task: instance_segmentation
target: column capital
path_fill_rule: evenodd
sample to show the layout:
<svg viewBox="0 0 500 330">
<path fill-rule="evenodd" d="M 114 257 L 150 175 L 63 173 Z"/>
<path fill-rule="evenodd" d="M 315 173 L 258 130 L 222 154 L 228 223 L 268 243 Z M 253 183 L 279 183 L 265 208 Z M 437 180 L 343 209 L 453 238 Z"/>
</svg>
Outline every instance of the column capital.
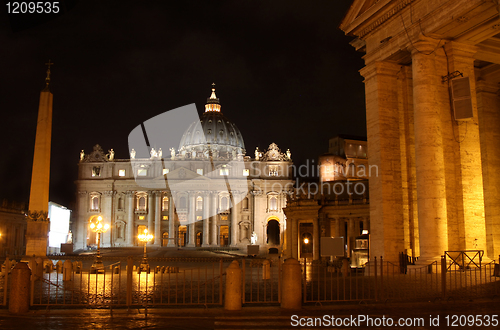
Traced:
<svg viewBox="0 0 500 330">
<path fill-rule="evenodd" d="M 103 191 L 102 194 L 107 197 L 111 197 L 115 195 L 116 193 L 116 191 L 112 190 L 108 191 Z"/>
<path fill-rule="evenodd" d="M 489 82 L 482 79 L 478 79 L 476 82 L 476 92 L 479 93 L 481 92 L 486 93 L 492 94 L 499 95 L 500 91 L 499 85 L 495 83 Z"/>
<path fill-rule="evenodd" d="M 461 43 L 454 41 L 448 41 L 444 46 L 444 48 L 448 57 L 460 57 L 472 60 L 473 62 L 474 58 L 473 57 L 478 50 L 477 46 Z"/>
<path fill-rule="evenodd" d="M 411 52 L 412 56 L 416 54 L 429 55 L 433 54 L 436 49 L 441 46 L 441 40 L 439 40 L 427 37 L 421 34 L 420 34 L 417 41 L 413 42 L 408 46 L 408 50 Z"/>
<path fill-rule="evenodd" d="M 134 191 L 125 191 L 124 194 L 128 197 L 132 197 L 134 196 L 136 192 Z"/>
<path fill-rule="evenodd" d="M 362 76 L 367 80 L 368 80 L 378 75 L 394 76 L 395 77 L 401 69 L 401 65 L 394 62 L 382 61 L 376 61 L 367 65 L 359 71 Z"/>
<path fill-rule="evenodd" d="M 87 191 L 78 191 L 78 195 L 83 196 L 87 195 Z"/>
</svg>

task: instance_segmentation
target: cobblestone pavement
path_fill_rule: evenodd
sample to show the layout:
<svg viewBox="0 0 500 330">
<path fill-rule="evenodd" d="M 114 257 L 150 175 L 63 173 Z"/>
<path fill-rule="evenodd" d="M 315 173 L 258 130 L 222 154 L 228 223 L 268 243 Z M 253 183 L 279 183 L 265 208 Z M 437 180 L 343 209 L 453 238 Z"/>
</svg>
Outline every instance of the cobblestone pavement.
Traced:
<svg viewBox="0 0 500 330">
<path fill-rule="evenodd" d="M 204 309 L 196 308 L 172 309 L 156 309 L 112 310 L 57 310 L 35 310 L 23 315 L 12 315 L 5 309 L 0 310 L 0 329 L 144 329 L 280 329 L 334 328 L 343 329 L 381 329 L 393 322 L 392 328 L 398 329 L 403 328 L 431 329 L 455 327 L 498 329 L 500 325 L 494 326 L 492 315 L 500 316 L 500 298 L 498 298 L 471 302 L 467 301 L 458 301 L 418 303 L 386 303 L 354 305 L 307 306 L 300 310 L 292 311 L 285 311 L 276 306 L 246 306 L 240 311 L 234 312 L 224 311 L 222 307 Z M 400 320 L 410 325 L 402 327 L 396 324 Z M 490 326 L 484 326 L 487 317 L 490 321 Z M 479 319 L 483 320 L 483 327 L 479 326 Z M 457 326 L 451 327 L 454 319 Z M 343 325 L 334 325 L 341 320 Z M 367 321 L 359 322 L 364 317 Z M 439 326 L 436 322 L 439 317 Z M 317 326 L 313 326 L 315 321 Z"/>
</svg>

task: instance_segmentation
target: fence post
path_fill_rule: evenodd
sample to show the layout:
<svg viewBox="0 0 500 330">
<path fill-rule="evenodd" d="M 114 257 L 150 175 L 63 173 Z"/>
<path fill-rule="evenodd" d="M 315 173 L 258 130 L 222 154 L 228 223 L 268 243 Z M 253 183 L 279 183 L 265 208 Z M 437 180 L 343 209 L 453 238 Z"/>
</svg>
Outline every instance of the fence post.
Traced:
<svg viewBox="0 0 500 330">
<path fill-rule="evenodd" d="M 133 262 L 133 258 L 132 256 L 128 256 L 127 261 L 127 277 L 126 296 L 126 302 L 129 309 L 132 304 L 132 282 Z"/>
<path fill-rule="evenodd" d="M 284 262 L 282 276 L 283 276 L 282 291 L 281 308 L 286 309 L 301 309 L 302 306 L 301 301 L 301 270 L 300 263 L 296 259 L 290 258 Z"/>
<path fill-rule="evenodd" d="M 265 280 L 271 279 L 270 278 L 270 261 L 266 259 L 266 260 L 263 261 L 263 268 L 262 279 Z"/>
<path fill-rule="evenodd" d="M 380 289 L 380 296 L 383 301 L 384 298 L 384 277 L 383 272 L 384 274 L 383 265 L 383 256 L 380 256 L 380 278 L 381 282 Z"/>
<path fill-rule="evenodd" d="M 307 295 L 307 260 L 308 259 L 304 258 L 304 262 L 303 279 L 303 302 L 306 303 Z M 283 302 L 283 294 L 281 297 L 281 298 Z M 283 266 L 282 273 L 284 268 Z M 284 267 L 284 262 L 283 265 Z M 286 260 L 285 261 L 286 263 Z M 283 286 L 282 287 L 283 289 Z"/>
<path fill-rule="evenodd" d="M 242 298 L 242 304 L 246 303 L 245 302 L 245 298 L 246 290 L 245 286 L 246 282 L 246 275 L 245 277 L 246 269 L 246 261 L 243 257 L 242 262 Z"/>
<path fill-rule="evenodd" d="M 30 285 L 31 271 L 26 263 L 18 263 L 11 272 L 11 284 L 9 292 L 9 313 L 26 313 L 29 311 L 30 301 Z"/>
<path fill-rule="evenodd" d="M 226 270 L 226 285 L 225 289 L 224 310 L 241 310 L 242 306 L 242 297 L 241 299 L 242 292 L 241 279 L 242 273 L 241 269 L 237 260 L 234 260 L 229 266 Z"/>
<path fill-rule="evenodd" d="M 446 273 L 447 269 L 446 262 L 446 258 L 445 256 L 441 256 L 441 279 L 442 297 L 443 301 L 446 297 Z"/>
<path fill-rule="evenodd" d="M 71 261 L 69 260 L 65 260 L 63 264 L 63 281 L 70 281 L 72 278 L 72 270 L 73 272 L 72 266 L 73 266 Z"/>
</svg>

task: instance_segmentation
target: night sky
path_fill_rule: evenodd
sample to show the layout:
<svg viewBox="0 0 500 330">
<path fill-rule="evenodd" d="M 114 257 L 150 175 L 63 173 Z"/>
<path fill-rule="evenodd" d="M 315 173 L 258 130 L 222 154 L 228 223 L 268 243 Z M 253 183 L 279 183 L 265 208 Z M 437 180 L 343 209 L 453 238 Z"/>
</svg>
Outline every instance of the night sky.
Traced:
<svg viewBox="0 0 500 330">
<path fill-rule="evenodd" d="M 5 4 L 0 15 L 0 95 L 1 123 L 0 199 L 28 203 L 39 96 L 45 82 L 46 62 L 50 59 L 53 63 L 50 88 L 54 95 L 50 199 L 73 209 L 80 149 L 89 154 L 95 144 L 100 144 L 105 151 L 114 148 L 117 158 L 129 158 L 127 136 L 131 130 L 145 120 L 169 110 L 194 102 L 201 114 L 213 81 L 225 116 L 234 121 L 243 135 L 248 156 L 252 156 L 256 146 L 264 150 L 274 141 L 284 152 L 288 147 L 297 166 L 328 151 L 328 139 L 338 134 L 366 135 L 364 87 L 358 70 L 363 67 L 362 55 L 349 45 L 350 39 L 338 27 L 353 0 L 277 1 L 73 1 L 62 2 L 63 14 L 51 17 L 32 14 L 7 15 Z"/>
</svg>

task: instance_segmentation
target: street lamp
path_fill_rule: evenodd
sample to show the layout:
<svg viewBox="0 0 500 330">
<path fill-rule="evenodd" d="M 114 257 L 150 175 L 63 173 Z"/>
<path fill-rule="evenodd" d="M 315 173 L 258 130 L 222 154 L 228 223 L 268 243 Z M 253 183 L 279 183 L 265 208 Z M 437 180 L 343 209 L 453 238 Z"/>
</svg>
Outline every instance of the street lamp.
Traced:
<svg viewBox="0 0 500 330">
<path fill-rule="evenodd" d="M 153 239 L 153 235 L 149 234 L 147 229 L 144 229 L 144 230 L 143 234 L 139 234 L 138 237 L 139 241 L 144 242 L 144 254 L 143 259 L 140 266 L 139 271 L 149 271 L 149 265 L 147 259 L 146 247 L 147 243 Z"/>
<path fill-rule="evenodd" d="M 94 232 L 98 234 L 98 244 L 97 255 L 94 264 L 91 266 L 97 271 L 103 271 L 104 267 L 102 262 L 102 258 L 100 254 L 100 247 L 101 233 L 105 232 L 109 229 L 109 225 L 107 224 L 102 225 L 101 221 L 103 220 L 102 216 L 98 215 L 100 216 L 94 217 L 90 220 L 90 229 Z"/>
</svg>

